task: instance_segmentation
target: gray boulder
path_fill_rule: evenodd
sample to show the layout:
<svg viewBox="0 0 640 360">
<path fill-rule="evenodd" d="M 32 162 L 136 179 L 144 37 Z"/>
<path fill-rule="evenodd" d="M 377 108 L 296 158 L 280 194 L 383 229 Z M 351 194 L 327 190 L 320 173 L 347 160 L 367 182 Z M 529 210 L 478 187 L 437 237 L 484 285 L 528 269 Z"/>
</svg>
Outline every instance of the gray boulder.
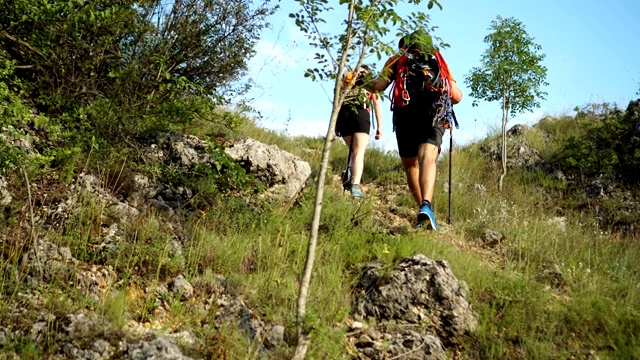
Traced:
<svg viewBox="0 0 640 360">
<path fill-rule="evenodd" d="M 311 169 L 309 164 L 298 157 L 290 153 L 280 149 L 275 145 L 267 145 L 250 138 L 246 138 L 233 144 L 224 151 L 237 161 L 249 172 L 255 174 L 260 181 L 269 187 L 267 194 L 270 198 L 285 201 L 294 201 L 304 187 L 311 173 Z"/>
<path fill-rule="evenodd" d="M 472 333 L 478 324 L 477 315 L 466 297 L 466 284 L 458 282 L 447 262 L 443 260 L 435 261 L 428 258 L 424 255 L 419 254 L 403 261 L 391 272 L 385 272 L 379 265 L 371 264 L 366 266 L 358 286 L 358 296 L 355 302 L 354 311 L 356 319 L 375 318 L 376 323 L 392 322 L 405 323 L 410 326 L 424 325 L 429 334 L 435 334 L 445 345 L 457 343 L 456 337 Z"/>
</svg>

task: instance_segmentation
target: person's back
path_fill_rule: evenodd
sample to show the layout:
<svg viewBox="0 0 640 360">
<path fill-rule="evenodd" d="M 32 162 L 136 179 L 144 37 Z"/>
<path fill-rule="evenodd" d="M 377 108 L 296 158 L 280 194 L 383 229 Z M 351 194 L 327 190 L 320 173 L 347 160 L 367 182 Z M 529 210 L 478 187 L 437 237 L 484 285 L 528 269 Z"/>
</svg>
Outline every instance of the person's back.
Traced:
<svg viewBox="0 0 640 360">
<path fill-rule="evenodd" d="M 374 110 L 377 122 L 377 126 L 375 139 L 379 140 L 382 135 L 381 129 L 382 121 L 382 116 L 377 95 L 370 92 L 363 87 L 364 77 L 370 69 L 364 64 L 361 70 L 353 72 L 347 72 L 343 78 L 343 87 L 350 90 L 339 112 L 335 130 L 336 136 L 342 137 L 349 148 L 349 153 L 347 163 L 347 168 L 343 173 L 343 183 L 345 190 L 349 189 L 353 197 L 361 198 L 365 196 L 360 184 L 364 167 L 364 155 L 369 139 L 371 124 L 371 111 Z M 353 76 L 358 76 L 354 81 Z M 349 89 L 352 84 L 353 88 Z"/>
<path fill-rule="evenodd" d="M 372 82 L 371 90 L 383 91 L 393 83 L 393 89 L 390 95 L 392 104 L 394 130 L 396 134 L 398 149 L 405 171 L 409 188 L 419 207 L 418 216 L 418 227 L 427 220 L 433 229 L 437 231 L 438 227 L 431 203 L 435 186 L 437 158 L 439 154 L 446 123 L 435 120 L 438 115 L 451 124 L 453 120 L 448 118 L 452 113 L 452 105 L 461 101 L 462 95 L 443 57 L 431 44 L 431 38 L 428 34 L 418 32 L 404 37 L 399 42 L 399 48 L 403 53 L 392 57 L 386 62 L 380 77 Z M 430 45 L 435 51 L 424 56 L 432 55 L 437 59 L 442 83 L 439 94 L 446 96 L 444 104 L 437 108 L 435 102 L 444 99 L 425 86 L 423 91 L 411 90 L 406 87 L 407 76 L 410 71 L 407 67 L 408 50 L 420 41 L 427 43 L 417 47 L 424 49 Z"/>
</svg>

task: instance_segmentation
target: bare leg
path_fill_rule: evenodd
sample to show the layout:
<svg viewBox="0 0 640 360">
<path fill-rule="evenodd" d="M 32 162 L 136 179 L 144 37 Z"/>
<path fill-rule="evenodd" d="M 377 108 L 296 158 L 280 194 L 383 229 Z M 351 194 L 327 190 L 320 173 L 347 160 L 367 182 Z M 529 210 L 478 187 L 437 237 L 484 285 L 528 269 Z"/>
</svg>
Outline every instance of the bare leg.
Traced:
<svg viewBox="0 0 640 360">
<path fill-rule="evenodd" d="M 422 203 L 422 194 L 420 185 L 419 180 L 419 166 L 418 157 L 413 157 L 411 158 L 401 158 L 404 167 L 408 185 L 412 195 L 416 202 L 419 207 Z"/>
<path fill-rule="evenodd" d="M 420 145 L 418 152 L 419 164 L 420 169 L 419 174 L 419 184 L 422 197 L 419 202 L 420 205 L 424 199 L 431 202 L 434 193 L 437 170 L 437 158 L 439 154 L 438 148 L 432 144 L 425 143 Z"/>
<path fill-rule="evenodd" d="M 352 180 L 352 184 L 360 184 L 363 172 L 364 166 L 364 157 L 366 148 L 368 144 L 369 138 L 369 134 L 358 132 L 353 135 L 353 143 L 351 161 L 351 165 L 353 173 Z"/>
</svg>

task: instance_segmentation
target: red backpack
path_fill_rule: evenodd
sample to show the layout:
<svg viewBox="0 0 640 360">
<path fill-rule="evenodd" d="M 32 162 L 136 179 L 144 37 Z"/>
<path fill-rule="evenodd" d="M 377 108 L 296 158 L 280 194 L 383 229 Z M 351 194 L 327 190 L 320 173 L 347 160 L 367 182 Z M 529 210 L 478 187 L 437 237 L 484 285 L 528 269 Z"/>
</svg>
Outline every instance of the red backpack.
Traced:
<svg viewBox="0 0 640 360">
<path fill-rule="evenodd" d="M 390 94 L 392 111 L 405 107 L 410 103 L 412 97 L 420 98 L 421 103 L 425 103 L 425 110 L 429 110 L 429 116 L 433 116 L 433 124 L 441 123 L 446 127 L 450 126 L 452 119 L 457 129 L 459 126 L 453 110 L 450 98 L 450 81 L 451 77 L 448 66 L 439 51 L 432 53 L 421 49 L 413 42 L 409 47 L 404 47 L 404 51 L 395 64 L 395 76 Z"/>
</svg>

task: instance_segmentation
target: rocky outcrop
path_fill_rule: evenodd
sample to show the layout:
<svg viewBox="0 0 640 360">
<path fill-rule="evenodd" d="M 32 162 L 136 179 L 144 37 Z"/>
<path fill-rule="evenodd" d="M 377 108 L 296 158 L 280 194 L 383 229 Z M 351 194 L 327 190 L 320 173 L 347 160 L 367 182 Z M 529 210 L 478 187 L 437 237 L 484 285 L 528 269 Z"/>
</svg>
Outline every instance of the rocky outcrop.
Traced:
<svg viewBox="0 0 640 360">
<path fill-rule="evenodd" d="M 87 296 L 95 301 L 99 301 L 105 293 L 111 288 L 117 277 L 114 271 L 111 267 L 84 263 L 77 260 L 73 257 L 68 247 L 60 247 L 50 242 L 39 240 L 23 257 L 23 263 L 26 264 L 28 276 L 26 280 L 33 285 L 37 286 L 61 279 L 66 279 Z"/>
<path fill-rule="evenodd" d="M 445 347 L 457 344 L 459 337 L 474 332 L 478 322 L 477 315 L 466 297 L 466 285 L 458 281 L 446 261 L 433 261 L 420 253 L 401 262 L 389 273 L 376 263 L 365 266 L 356 291 L 357 295 L 353 310 L 355 319 L 360 323 L 370 321 L 376 325 L 371 327 L 365 326 L 351 335 L 349 340 L 357 350 L 359 359 L 383 359 L 392 358 L 415 359 L 445 359 Z"/>
<path fill-rule="evenodd" d="M 29 338 L 37 346 L 55 343 L 60 352 L 53 359 L 167 359 L 186 360 L 191 358 L 183 355 L 179 347 L 174 344 L 186 340 L 180 333 L 168 333 L 146 327 L 134 321 L 123 328 L 119 328 L 112 323 L 109 318 L 92 311 L 91 307 L 72 306 L 73 312 L 66 314 L 50 312 L 48 307 L 44 306 L 44 296 L 58 296 L 48 292 L 49 284 L 63 281 L 70 287 L 81 291 L 89 298 L 97 302 L 108 302 L 119 293 L 117 274 L 108 266 L 84 263 L 73 257 L 69 248 L 58 246 L 50 242 L 38 240 L 36 245 L 24 255 L 23 262 L 27 268 L 25 281 L 35 290 L 17 293 L 7 305 L 5 316 L 5 327 L 0 327 L 0 348 L 6 342 L 21 338 Z"/>
<path fill-rule="evenodd" d="M 260 196 L 276 202 L 287 203 L 295 201 L 311 175 L 311 169 L 309 164 L 298 157 L 273 145 L 264 144 L 250 138 L 246 138 L 233 143 L 224 150 L 226 154 L 236 161 L 249 173 L 255 176 L 266 189 Z M 155 142 L 146 149 L 144 157 L 150 161 L 160 162 L 166 165 L 190 169 L 199 164 L 216 168 L 216 159 L 209 154 L 210 144 L 203 140 L 191 135 L 160 133 Z M 135 205 L 151 202 L 153 206 L 164 211 L 172 212 L 187 203 L 193 195 L 191 189 L 180 187 L 173 189 L 155 180 L 141 174 L 135 174 L 131 185 L 127 190 L 127 201 Z"/>
<path fill-rule="evenodd" d="M 218 274 L 214 280 L 193 279 L 194 285 L 182 274 L 165 283 L 160 282 L 157 286 L 145 289 L 142 295 L 151 300 L 149 304 L 153 314 L 151 322 L 142 323 L 133 319 L 121 327 L 113 324 L 110 318 L 88 309 L 81 309 L 63 316 L 49 312 L 44 300 L 49 284 L 64 281 L 71 287 L 82 292 L 89 298 L 98 303 L 108 302 L 118 297 L 122 291 L 132 291 L 120 286 L 121 280 L 111 267 L 85 263 L 74 258 L 69 248 L 58 246 L 50 242 L 38 240 L 36 246 L 25 254 L 22 261 L 26 267 L 26 283 L 39 290 L 17 293 L 11 303 L 7 304 L 4 324 L 14 324 L 0 327 L 0 348 L 4 343 L 28 336 L 37 345 L 54 342 L 58 345 L 60 358 L 71 359 L 165 359 L 187 360 L 191 358 L 182 354 L 178 343 L 193 348 L 197 341 L 193 334 L 183 331 L 170 332 L 163 320 L 171 305 L 166 299 L 173 298 L 186 303 L 199 304 L 203 310 L 212 313 L 209 322 L 200 324 L 204 328 L 221 326 L 221 324 L 234 324 L 245 331 L 249 340 L 256 344 L 263 344 L 263 350 L 276 347 L 283 341 L 284 326 L 265 323 L 233 290 L 228 288 L 226 279 Z"/>
<path fill-rule="evenodd" d="M 48 200 L 36 207 L 25 228 L 34 227 L 56 231 L 73 230 L 74 221 L 90 208 L 101 209 L 92 214 L 92 229 L 96 230 L 86 242 L 85 250 L 105 260 L 103 264 L 78 260 L 69 247 L 57 245 L 39 231 L 33 231 L 20 261 L 25 270 L 23 280 L 34 291 L 17 293 L 7 308 L 6 320 L 0 326 L 0 347 L 19 338 L 31 338 L 37 347 L 56 342 L 59 351 L 56 358 L 75 359 L 192 359 L 182 353 L 178 345 L 195 346 L 196 339 L 191 333 L 167 331 L 164 317 L 172 306 L 166 299 L 199 305 L 214 316 L 202 327 L 217 327 L 224 323 L 231 323 L 245 331 L 249 340 L 264 350 L 277 348 L 284 340 L 284 326 L 277 324 L 266 324 L 233 289 L 228 289 L 224 277 L 218 275 L 216 285 L 200 286 L 201 278 L 190 279 L 181 274 L 158 280 L 157 286 L 137 291 L 122 286 L 124 281 L 111 266 L 110 254 L 128 241 L 126 229 L 151 210 L 165 221 L 159 224 L 167 240 L 167 257 L 173 260 L 181 258 L 185 241 L 182 216 L 176 216 L 176 210 L 184 206 L 193 196 L 193 190 L 185 187 L 173 187 L 139 173 L 131 173 L 126 188 L 116 191 L 102 177 L 87 173 L 80 173 L 70 183 L 60 187 L 53 197 L 33 183 L 30 190 Z M 294 201 L 312 173 L 309 164 L 289 153 L 247 138 L 234 145 L 229 152 L 266 185 L 265 195 L 276 201 Z M 86 297 L 89 302 L 108 303 L 125 292 L 137 293 L 149 301 L 152 320 L 144 322 L 132 319 L 124 326 L 114 324 L 110 318 L 84 308 L 64 315 L 49 312 L 43 305 L 45 294 L 61 283 L 68 287 L 70 292 Z M 194 136 L 178 134 L 160 134 L 156 142 L 150 145 L 142 157 L 148 160 L 159 161 L 166 165 L 189 169 L 197 165 L 216 166 L 209 153 L 210 144 Z M 11 205 L 14 197 L 5 179 L 0 177 L 0 206 Z M 28 142 L 19 142 L 14 145 L 29 150 Z"/>
<path fill-rule="evenodd" d="M 531 168 L 544 166 L 537 150 L 531 147 L 523 136 L 530 128 L 523 124 L 516 124 L 507 131 L 506 148 L 507 146 L 507 166 L 512 167 L 524 167 Z M 502 161 L 502 149 L 501 138 L 494 141 L 490 141 L 486 142 L 480 146 L 480 151 L 494 161 Z"/>
<path fill-rule="evenodd" d="M 523 135 L 529 128 L 527 125 L 523 124 L 517 124 L 513 126 L 507 131 L 507 135 L 512 136 L 510 137 L 515 137 Z"/>
<path fill-rule="evenodd" d="M 249 172 L 255 175 L 261 182 L 269 187 L 267 194 L 271 198 L 283 200 L 287 202 L 293 201 L 304 187 L 311 173 L 311 169 L 308 163 L 289 153 L 281 150 L 277 146 L 264 144 L 252 139 L 248 138 L 237 142 L 225 149 L 226 153 L 237 161 Z"/>
</svg>

